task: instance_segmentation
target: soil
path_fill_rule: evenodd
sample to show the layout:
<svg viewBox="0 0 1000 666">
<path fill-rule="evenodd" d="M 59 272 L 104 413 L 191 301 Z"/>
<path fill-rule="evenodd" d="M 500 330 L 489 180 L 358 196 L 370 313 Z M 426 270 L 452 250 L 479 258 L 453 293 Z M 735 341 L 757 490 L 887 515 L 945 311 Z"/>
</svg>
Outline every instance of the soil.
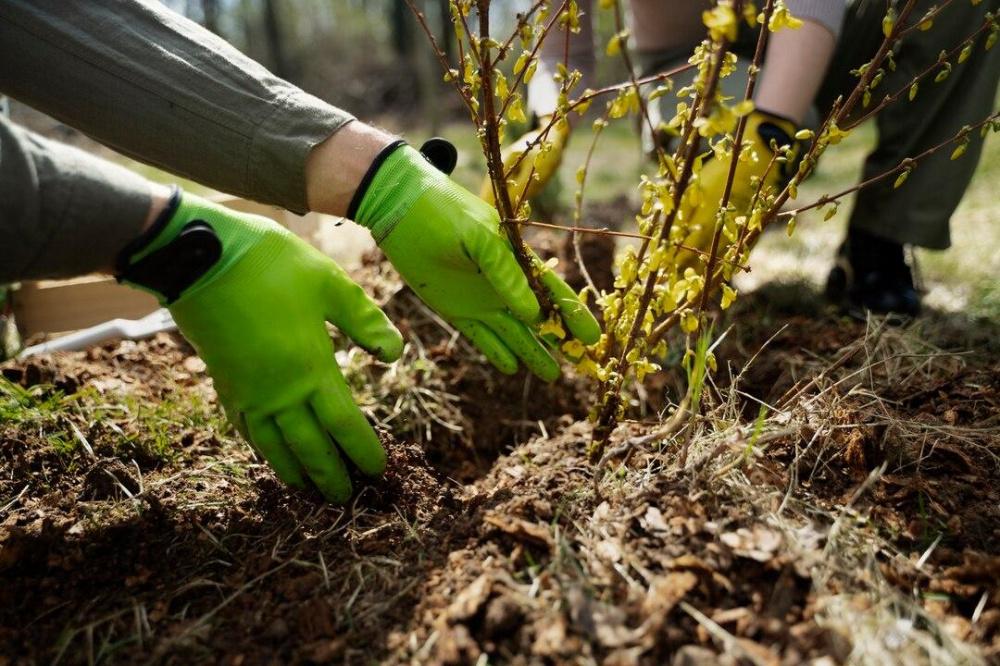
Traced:
<svg viewBox="0 0 1000 666">
<path fill-rule="evenodd" d="M 702 417 L 666 440 L 650 437 L 658 426 L 639 409 L 614 438 L 629 458 L 598 473 L 588 462 L 587 384 L 572 376 L 550 386 L 488 372 L 372 260 L 363 277 L 431 362 L 462 414 L 461 434 L 433 422 L 427 428 L 395 427 L 383 434 L 390 461 L 386 478 L 363 485 L 348 508 L 325 505 L 316 493 L 286 489 L 216 417 L 211 381 L 183 338 L 171 335 L 0 365 L 4 378 L 30 393 L 33 412 L 0 423 L 0 664 L 50 663 L 487 663 L 538 664 L 760 664 L 839 663 L 880 650 L 905 662 L 910 636 L 934 636 L 920 654 L 958 654 L 969 646 L 975 659 L 1000 660 L 1000 354 L 997 325 L 930 314 L 922 331 L 869 328 L 821 309 L 802 310 L 818 298 L 800 286 L 762 290 L 743 298 L 729 318 L 742 322 L 716 352 L 720 369 Z M 773 406 L 764 435 L 748 437 L 762 402 Z M 668 398 L 681 379 L 668 369 L 659 380 Z M 888 612 L 895 613 L 888 633 L 865 629 Z M 165 403 L 191 418 L 158 418 Z M 678 453 L 690 441 L 690 462 L 681 468 Z"/>
</svg>

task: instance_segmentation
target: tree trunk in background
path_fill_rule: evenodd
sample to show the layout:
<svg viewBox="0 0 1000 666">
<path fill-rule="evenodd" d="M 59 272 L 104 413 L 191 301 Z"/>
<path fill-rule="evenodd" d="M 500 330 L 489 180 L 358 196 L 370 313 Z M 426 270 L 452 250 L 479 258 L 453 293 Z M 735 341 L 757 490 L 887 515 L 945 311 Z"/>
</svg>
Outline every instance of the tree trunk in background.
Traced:
<svg viewBox="0 0 1000 666">
<path fill-rule="evenodd" d="M 218 20 L 219 15 L 218 0 L 201 0 L 201 7 L 204 27 L 214 33 L 221 36 L 219 31 Z"/>
<path fill-rule="evenodd" d="M 272 63 L 272 69 L 275 74 L 284 79 L 290 79 L 292 75 L 284 45 L 279 20 L 279 11 L 277 5 L 277 0 L 264 0 L 263 12 L 264 28 Z"/>
<path fill-rule="evenodd" d="M 413 59 L 417 72 L 417 79 L 422 120 L 428 124 L 428 129 L 431 135 L 438 135 L 441 124 L 441 110 L 437 92 L 439 90 L 440 68 L 434 56 L 433 51 L 425 36 L 417 25 L 416 18 L 411 15 L 409 19 L 414 32 L 418 33 L 419 41 L 413 49 Z M 442 3 L 431 0 L 417 0 L 417 6 L 428 15 L 428 24 L 432 26 L 435 24 L 433 13 L 440 10 Z M 447 17 L 448 2 L 443 3 Z M 447 49 L 447 42 L 442 48 Z"/>
<path fill-rule="evenodd" d="M 439 16 L 439 34 L 437 37 L 442 48 L 449 62 L 454 63 L 453 57 L 454 49 L 454 37 L 450 15 L 450 5 L 449 0 L 437 0 L 437 5 Z"/>
<path fill-rule="evenodd" d="M 414 119 L 424 125 L 431 134 L 437 134 L 441 124 L 441 114 L 440 101 L 435 93 L 438 89 L 439 67 L 432 50 L 405 0 L 392 0 L 391 12 L 392 46 L 400 68 L 409 74 L 414 84 L 414 93 L 419 110 L 419 117 Z M 437 36 L 450 58 L 451 40 L 448 36 L 451 32 L 448 0 L 414 0 L 415 6 L 424 13 L 430 26 L 439 25 L 443 33 Z"/>
<path fill-rule="evenodd" d="M 393 0 L 390 15 L 391 21 L 392 43 L 394 52 L 401 63 L 406 63 L 412 51 L 413 43 L 413 32 L 412 27 L 413 19 L 411 12 L 405 0 Z M 419 7 L 422 3 L 418 0 L 415 4 Z"/>
</svg>

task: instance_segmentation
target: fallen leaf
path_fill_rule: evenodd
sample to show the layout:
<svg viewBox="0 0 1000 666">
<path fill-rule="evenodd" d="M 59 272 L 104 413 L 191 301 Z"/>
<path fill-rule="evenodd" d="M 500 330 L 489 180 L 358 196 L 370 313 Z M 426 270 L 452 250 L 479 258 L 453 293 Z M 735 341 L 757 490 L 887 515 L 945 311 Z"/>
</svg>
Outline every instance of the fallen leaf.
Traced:
<svg viewBox="0 0 1000 666">
<path fill-rule="evenodd" d="M 553 547 L 554 543 L 547 527 L 517 517 L 490 511 L 484 518 L 484 522 L 516 538 L 546 546 Z"/>
<path fill-rule="evenodd" d="M 736 642 L 749 658 L 756 666 L 779 666 L 781 660 L 774 651 L 767 647 L 748 639 L 737 637 Z"/>
<path fill-rule="evenodd" d="M 620 608 L 595 600 L 579 587 L 573 587 L 568 591 L 567 600 L 570 616 L 579 633 L 586 636 L 594 636 L 601 645 L 608 648 L 618 648 L 634 645 L 644 633 L 643 628 L 633 629 L 625 625 L 626 619 L 624 611 Z"/>
<path fill-rule="evenodd" d="M 689 571 L 680 572 L 672 572 L 664 576 L 657 577 L 652 583 L 648 590 L 642 605 L 642 615 L 647 618 L 658 618 L 660 624 L 670 612 L 685 595 L 697 585 L 699 578 Z"/>
<path fill-rule="evenodd" d="M 669 528 L 665 521 L 661 512 L 658 508 L 650 506 L 647 509 L 642 519 L 640 519 L 640 523 L 647 531 L 652 533 L 657 532 L 667 532 Z"/>
<path fill-rule="evenodd" d="M 199 356 L 188 356 L 182 363 L 182 367 L 187 371 L 193 374 L 200 374 L 205 372 L 207 367 L 204 361 Z"/>
<path fill-rule="evenodd" d="M 616 541 L 611 539 L 605 539 L 598 543 L 594 549 L 596 554 L 602 559 L 609 562 L 619 562 L 622 558 L 622 553 L 620 548 Z"/>
<path fill-rule="evenodd" d="M 621 648 L 614 650 L 607 655 L 601 663 L 604 666 L 635 666 L 640 663 L 639 658 L 646 648 L 642 647 L 632 647 L 630 648 Z"/>
<path fill-rule="evenodd" d="M 544 628 L 538 632 L 532 646 L 532 653 L 539 656 L 554 657 L 562 654 L 566 643 L 566 621 L 560 616 L 553 621 L 548 621 L 544 624 Z"/>
<path fill-rule="evenodd" d="M 513 466 L 504 468 L 504 472 L 515 479 L 519 480 L 524 477 L 525 473 L 524 467 L 520 465 L 515 465 Z"/>
<path fill-rule="evenodd" d="M 751 529 L 743 528 L 720 535 L 719 539 L 737 555 L 761 562 L 766 562 L 772 559 L 782 543 L 782 537 L 780 533 L 762 525 L 757 524 Z"/>
<path fill-rule="evenodd" d="M 446 611 L 446 617 L 453 622 L 458 622 L 469 619 L 476 614 L 489 597 L 492 590 L 493 582 L 491 577 L 486 574 L 482 574 L 471 583 L 471 584 L 461 591 L 450 605 Z"/>
<path fill-rule="evenodd" d="M 696 645 L 685 645 L 677 651 L 672 662 L 672 666 L 719 666 L 722 662 L 719 655 L 707 648 Z"/>
</svg>

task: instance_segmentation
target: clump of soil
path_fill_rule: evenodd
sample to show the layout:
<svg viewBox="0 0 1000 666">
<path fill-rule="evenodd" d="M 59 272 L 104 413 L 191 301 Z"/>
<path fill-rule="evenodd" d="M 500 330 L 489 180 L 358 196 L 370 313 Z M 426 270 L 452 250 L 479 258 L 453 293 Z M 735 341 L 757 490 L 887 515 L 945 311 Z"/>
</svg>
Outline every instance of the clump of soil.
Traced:
<svg viewBox="0 0 1000 666">
<path fill-rule="evenodd" d="M 31 396 L 14 398 L 14 389 L 0 385 L 0 406 L 10 415 L 14 399 L 26 406 L 0 428 L 0 663 L 373 663 L 475 664 L 486 653 L 490 663 L 755 664 L 843 663 L 855 652 L 911 663 L 1000 656 L 1000 436 L 1000 359 L 988 347 L 966 354 L 968 339 L 924 339 L 911 331 L 873 330 L 827 313 L 776 311 L 764 292 L 740 300 L 752 313 L 717 352 L 721 369 L 701 417 L 669 437 L 657 438 L 655 421 L 628 423 L 612 444 L 630 450 L 629 462 L 597 474 L 587 460 L 586 386 L 574 378 L 549 386 L 490 373 L 403 290 L 389 284 L 381 298 L 457 399 L 467 433 L 433 426 L 431 441 L 386 434 L 389 470 L 384 479 L 362 484 L 349 507 L 326 506 L 316 493 L 286 489 L 218 419 L 209 380 L 190 348 L 175 335 L 3 365 L 0 373 Z M 723 368 L 746 369 L 736 394 Z M 775 408 L 755 431 L 760 400 Z M 688 467 L 677 465 L 683 442 L 691 447 Z M 748 369 L 745 364 L 779 331 Z"/>
</svg>

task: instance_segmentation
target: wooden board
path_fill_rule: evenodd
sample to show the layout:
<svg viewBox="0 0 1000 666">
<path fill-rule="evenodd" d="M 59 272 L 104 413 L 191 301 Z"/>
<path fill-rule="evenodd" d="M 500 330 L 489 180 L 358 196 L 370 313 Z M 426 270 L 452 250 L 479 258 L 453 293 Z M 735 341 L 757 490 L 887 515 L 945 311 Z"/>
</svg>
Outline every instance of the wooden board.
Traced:
<svg viewBox="0 0 1000 666">
<path fill-rule="evenodd" d="M 143 292 L 120 285 L 113 278 L 97 275 L 58 281 L 26 282 L 14 293 L 12 300 L 17 325 L 23 339 L 41 333 L 54 335 L 92 326 L 116 318 L 134 319 L 148 314 L 159 307 L 155 298 Z M 226 195 L 218 195 L 214 200 L 238 211 L 270 217 L 334 258 L 343 265 L 348 266 L 357 261 L 363 251 L 373 245 L 367 232 L 356 225 L 338 226 L 340 219 L 312 213 L 304 216 L 299 216 L 279 208 Z"/>
<path fill-rule="evenodd" d="M 114 279 L 100 276 L 89 276 L 65 281 L 24 282 L 12 297 L 15 320 L 23 338 L 39 333 L 60 333 L 89 327 L 114 318 L 135 319 L 150 313 L 159 307 L 157 300 L 148 294 L 118 284 Z"/>
</svg>

